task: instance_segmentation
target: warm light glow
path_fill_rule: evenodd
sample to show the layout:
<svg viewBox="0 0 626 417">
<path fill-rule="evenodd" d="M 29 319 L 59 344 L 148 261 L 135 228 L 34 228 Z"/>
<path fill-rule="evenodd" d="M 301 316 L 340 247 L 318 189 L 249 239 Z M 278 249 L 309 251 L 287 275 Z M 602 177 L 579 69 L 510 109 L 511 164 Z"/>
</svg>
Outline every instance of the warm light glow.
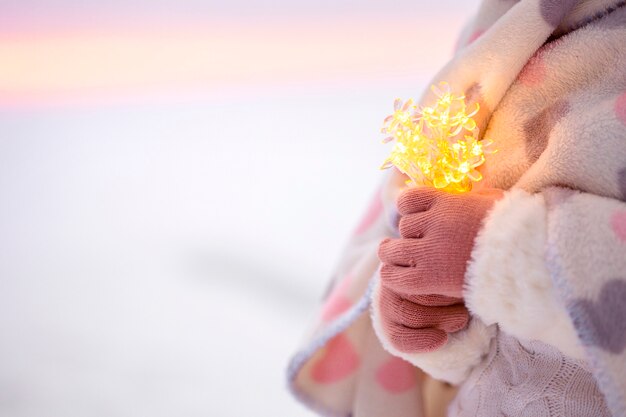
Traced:
<svg viewBox="0 0 626 417">
<path fill-rule="evenodd" d="M 385 119 L 382 132 L 389 135 L 383 142 L 396 141 L 390 156 L 383 165 L 383 169 L 395 166 L 410 178 L 409 182 L 418 185 L 429 185 L 452 192 L 464 192 L 472 190 L 472 183 L 482 180 L 481 174 L 475 169 L 484 163 L 486 154 L 496 152 L 491 147 L 492 141 L 479 139 L 479 130 L 473 118 L 478 112 L 480 104 L 476 103 L 472 109 L 467 108 L 464 95 L 456 95 L 451 92 L 448 84 L 442 81 L 438 87 L 433 85 L 431 89 L 438 98 L 434 106 L 418 107 L 411 99 L 404 103 L 398 98 L 394 104 L 394 113 Z"/>
</svg>

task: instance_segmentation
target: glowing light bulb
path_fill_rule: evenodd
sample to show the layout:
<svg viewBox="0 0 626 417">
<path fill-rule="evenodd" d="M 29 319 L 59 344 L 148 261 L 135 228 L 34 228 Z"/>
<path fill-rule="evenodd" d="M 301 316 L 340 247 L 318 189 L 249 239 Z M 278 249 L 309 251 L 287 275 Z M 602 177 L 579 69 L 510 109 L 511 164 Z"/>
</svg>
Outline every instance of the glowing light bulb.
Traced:
<svg viewBox="0 0 626 417">
<path fill-rule="evenodd" d="M 465 96 L 452 94 L 448 83 L 442 82 L 437 86 L 430 86 L 437 99 L 433 106 L 417 107 L 411 99 L 403 103 L 399 98 L 394 101 L 394 113 L 386 118 L 381 132 L 388 135 L 384 142 L 395 141 L 391 154 L 380 168 L 385 169 L 394 166 L 410 178 L 409 182 L 419 185 L 429 185 L 452 192 L 462 192 L 471 191 L 472 183 L 482 180 L 482 175 L 475 169 L 484 163 L 486 154 L 495 153 L 490 140 L 479 140 L 479 130 L 473 117 L 479 112 L 479 104 L 475 103 L 472 109 L 468 109 L 465 102 Z"/>
</svg>

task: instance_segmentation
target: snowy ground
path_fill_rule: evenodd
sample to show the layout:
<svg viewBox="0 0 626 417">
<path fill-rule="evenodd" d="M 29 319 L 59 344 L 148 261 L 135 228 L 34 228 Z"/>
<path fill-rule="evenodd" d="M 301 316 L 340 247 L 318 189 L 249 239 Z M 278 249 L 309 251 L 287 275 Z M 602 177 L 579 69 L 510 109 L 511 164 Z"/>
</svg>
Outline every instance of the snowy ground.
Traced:
<svg viewBox="0 0 626 417">
<path fill-rule="evenodd" d="M 374 92 L 344 91 L 340 93 L 300 93 L 296 96 L 260 97 L 242 104 L 239 100 L 203 101 L 173 105 L 132 105 L 103 108 L 6 112 L 0 114 L 3 136 L 0 142 L 0 321 L 0 415 L 13 416 L 244 416 L 286 416 L 309 415 L 284 391 L 284 365 L 303 334 L 307 318 L 321 294 L 335 258 L 381 175 L 376 169 L 387 150 L 379 144 L 376 133 L 381 116 L 388 111 L 390 97 Z"/>
<path fill-rule="evenodd" d="M 311 416 L 285 390 L 285 365 L 305 332 L 308 319 L 321 295 L 338 254 L 382 175 L 377 169 L 390 148 L 381 145 L 378 130 L 395 97 L 416 97 L 440 63 L 435 62 L 422 73 L 381 83 L 381 74 L 367 75 L 362 80 L 323 88 L 324 82 L 296 84 L 298 88 L 270 88 L 174 100 L 151 100 L 132 103 L 3 108 L 0 112 L 0 410 L 1 417 L 170 416 Z M 15 16 L 31 13 L 29 7 L 14 4 Z M 451 49 L 450 36 L 444 48 Z"/>
</svg>

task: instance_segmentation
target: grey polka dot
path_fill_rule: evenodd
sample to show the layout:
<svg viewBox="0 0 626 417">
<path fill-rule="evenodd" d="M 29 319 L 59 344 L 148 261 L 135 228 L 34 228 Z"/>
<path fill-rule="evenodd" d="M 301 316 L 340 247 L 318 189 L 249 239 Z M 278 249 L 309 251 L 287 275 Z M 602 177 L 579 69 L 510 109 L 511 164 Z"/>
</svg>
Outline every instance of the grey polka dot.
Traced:
<svg viewBox="0 0 626 417">
<path fill-rule="evenodd" d="M 561 21 L 577 2 L 577 0 L 541 0 L 540 4 L 540 8 L 541 14 L 544 19 L 550 26 L 557 27 Z"/>
<path fill-rule="evenodd" d="M 569 308 L 574 324 L 584 344 L 596 346 L 612 353 L 619 354 L 626 348 L 626 311 L 626 280 L 620 279 L 614 279 L 604 284 L 597 301 L 585 299 L 579 299 L 570 304 Z"/>
<path fill-rule="evenodd" d="M 551 187 L 545 190 L 543 194 L 545 198 L 546 203 L 549 210 L 553 209 L 561 205 L 567 201 L 572 197 L 580 192 L 566 186 L 559 186 L 557 187 Z"/>
<path fill-rule="evenodd" d="M 618 176 L 617 180 L 619 189 L 623 198 L 626 200 L 626 167 L 625 167 L 618 172 Z"/>
<path fill-rule="evenodd" d="M 561 118 L 563 118 L 570 110 L 570 104 L 564 100 L 560 100 L 546 108 L 538 114 L 527 121 L 524 125 L 526 151 L 528 158 L 531 163 L 535 162 L 546 149 L 551 131 Z"/>
<path fill-rule="evenodd" d="M 393 207 L 389 210 L 388 217 L 388 223 L 391 229 L 392 235 L 392 236 L 396 238 L 400 237 L 399 228 L 400 215 L 395 207 Z"/>
<path fill-rule="evenodd" d="M 614 6 L 609 8 L 602 13 L 602 16 L 593 16 L 592 19 L 604 18 L 600 27 L 607 30 L 623 30 L 624 26 L 626 26 L 626 8 L 624 8 L 623 0 Z"/>
</svg>

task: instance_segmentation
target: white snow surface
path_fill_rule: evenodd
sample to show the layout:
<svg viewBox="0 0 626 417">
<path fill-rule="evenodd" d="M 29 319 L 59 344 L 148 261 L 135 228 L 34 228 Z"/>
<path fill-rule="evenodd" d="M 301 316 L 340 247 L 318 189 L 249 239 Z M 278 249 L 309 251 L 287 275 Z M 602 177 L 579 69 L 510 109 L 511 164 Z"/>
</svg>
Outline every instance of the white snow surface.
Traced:
<svg viewBox="0 0 626 417">
<path fill-rule="evenodd" d="M 343 91 L 262 96 L 251 99 L 196 100 L 192 102 L 9 111 L 0 113 L 0 303 L 0 415 L 16 417 L 127 416 L 303 416 L 311 414 L 291 399 L 285 388 L 285 366 L 305 332 L 341 248 L 380 179 L 378 167 L 388 151 L 377 134 L 381 117 L 390 111 L 391 93 Z"/>
<path fill-rule="evenodd" d="M 382 177 L 378 168 L 390 149 L 380 144 L 379 128 L 395 97 L 417 97 L 441 63 L 433 63 L 432 73 L 416 74 L 393 83 L 335 85 L 329 88 L 303 83 L 301 88 L 200 96 L 188 99 L 77 106 L 0 109 L 0 417 L 269 416 L 313 416 L 286 392 L 285 366 L 302 339 L 342 247 Z M 31 9 L 13 6 L 16 17 Z"/>
</svg>

